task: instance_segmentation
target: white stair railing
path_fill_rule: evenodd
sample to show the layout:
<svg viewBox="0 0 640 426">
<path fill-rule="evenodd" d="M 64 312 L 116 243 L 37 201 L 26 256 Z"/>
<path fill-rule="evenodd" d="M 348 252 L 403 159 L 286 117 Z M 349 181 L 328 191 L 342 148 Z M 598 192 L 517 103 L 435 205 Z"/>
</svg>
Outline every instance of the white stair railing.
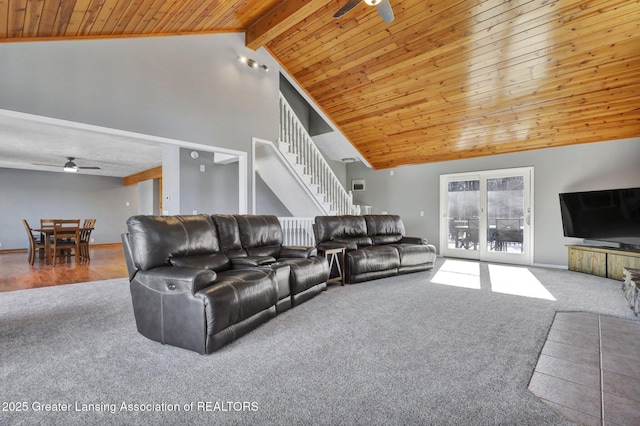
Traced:
<svg viewBox="0 0 640 426">
<path fill-rule="evenodd" d="M 315 236 L 313 231 L 314 217 L 278 217 L 281 224 L 283 235 L 283 245 L 288 246 L 299 246 L 312 247 L 316 245 L 315 240 Z"/>
<path fill-rule="evenodd" d="M 353 199 L 351 191 L 346 191 L 298 118 L 282 94 L 279 95 L 280 114 L 279 145 L 285 144 L 288 153 L 293 154 L 295 163 L 303 169 L 302 174 L 306 176 L 310 186 L 316 186 L 318 195 L 323 203 L 330 205 L 328 213 L 336 215 L 353 214 L 359 214 L 359 206 L 353 204 Z"/>
</svg>

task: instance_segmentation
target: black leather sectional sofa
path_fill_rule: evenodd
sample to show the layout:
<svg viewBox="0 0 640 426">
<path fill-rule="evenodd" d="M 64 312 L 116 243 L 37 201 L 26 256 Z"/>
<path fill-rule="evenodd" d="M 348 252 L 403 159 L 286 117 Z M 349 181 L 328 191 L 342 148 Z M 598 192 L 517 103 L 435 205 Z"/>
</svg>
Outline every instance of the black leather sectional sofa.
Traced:
<svg viewBox="0 0 640 426">
<path fill-rule="evenodd" d="M 401 274 L 426 270 L 433 268 L 436 255 L 436 247 L 428 244 L 425 238 L 406 237 L 404 225 L 402 219 L 396 215 L 371 215 L 357 216 L 346 215 L 342 216 L 316 216 L 314 230 L 318 249 L 338 247 L 345 247 L 345 283 L 354 283 Z"/>
<path fill-rule="evenodd" d="M 316 247 L 282 247 L 283 235 L 279 220 L 274 216 L 226 215 L 195 215 L 191 216 L 134 216 L 127 221 L 128 233 L 121 235 L 128 269 L 133 306 L 138 331 L 149 339 L 202 353 L 210 353 L 259 326 L 278 314 L 307 300 L 325 290 L 329 272 L 326 259 L 317 255 Z"/>
</svg>

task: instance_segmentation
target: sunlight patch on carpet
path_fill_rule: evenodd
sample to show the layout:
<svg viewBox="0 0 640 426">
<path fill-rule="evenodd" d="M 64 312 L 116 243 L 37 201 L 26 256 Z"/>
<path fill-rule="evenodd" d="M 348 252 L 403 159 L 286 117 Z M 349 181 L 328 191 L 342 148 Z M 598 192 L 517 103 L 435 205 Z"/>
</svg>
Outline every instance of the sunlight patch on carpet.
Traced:
<svg viewBox="0 0 640 426">
<path fill-rule="evenodd" d="M 476 262 L 450 260 L 446 260 L 432 279 L 431 282 L 437 284 L 475 289 L 481 289 L 480 276 L 480 265 Z"/>
<path fill-rule="evenodd" d="M 496 265 L 488 265 L 492 291 L 494 292 L 534 298 L 556 301 L 554 297 L 527 268 L 510 266 Z"/>
</svg>

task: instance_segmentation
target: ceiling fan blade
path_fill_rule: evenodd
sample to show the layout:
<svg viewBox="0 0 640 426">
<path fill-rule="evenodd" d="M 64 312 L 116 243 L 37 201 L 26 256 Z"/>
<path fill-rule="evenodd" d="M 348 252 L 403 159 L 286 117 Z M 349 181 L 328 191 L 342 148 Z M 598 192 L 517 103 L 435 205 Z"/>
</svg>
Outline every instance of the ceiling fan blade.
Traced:
<svg viewBox="0 0 640 426">
<path fill-rule="evenodd" d="M 336 12 L 333 16 L 334 19 L 340 18 L 357 6 L 362 0 L 349 0 L 345 5 Z"/>
<path fill-rule="evenodd" d="M 61 167 L 58 163 L 58 165 L 47 164 L 39 163 L 30 163 L 33 165 L 40 166 L 55 167 L 59 167 L 57 168 Z"/>
<path fill-rule="evenodd" d="M 72 162 L 71 161 L 70 167 L 74 167 L 78 169 L 89 169 L 96 170 L 101 169 L 100 167 L 96 166 L 76 166 L 76 164 Z M 31 163 L 32 165 L 39 166 L 53 167 L 57 168 L 61 168 L 65 167 L 68 163 L 64 165 L 56 164 L 58 165 L 39 163 Z"/>
<path fill-rule="evenodd" d="M 394 20 L 394 14 L 390 3 L 389 0 L 382 0 L 376 7 L 377 11 L 384 21 L 384 22 L 388 23 Z"/>
</svg>

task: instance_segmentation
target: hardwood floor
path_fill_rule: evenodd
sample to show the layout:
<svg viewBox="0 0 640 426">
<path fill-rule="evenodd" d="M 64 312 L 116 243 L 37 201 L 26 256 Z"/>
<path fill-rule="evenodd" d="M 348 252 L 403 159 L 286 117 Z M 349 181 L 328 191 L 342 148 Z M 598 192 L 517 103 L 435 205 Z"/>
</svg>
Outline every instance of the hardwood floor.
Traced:
<svg viewBox="0 0 640 426">
<path fill-rule="evenodd" d="M 84 282 L 127 277 L 127 272 L 122 245 L 118 244 L 90 247 L 90 261 L 76 264 L 74 260 L 54 266 L 45 264 L 44 259 L 39 259 L 36 253 L 36 260 L 33 266 L 29 265 L 27 252 L 8 252 L 0 254 L 0 292 Z"/>
</svg>

